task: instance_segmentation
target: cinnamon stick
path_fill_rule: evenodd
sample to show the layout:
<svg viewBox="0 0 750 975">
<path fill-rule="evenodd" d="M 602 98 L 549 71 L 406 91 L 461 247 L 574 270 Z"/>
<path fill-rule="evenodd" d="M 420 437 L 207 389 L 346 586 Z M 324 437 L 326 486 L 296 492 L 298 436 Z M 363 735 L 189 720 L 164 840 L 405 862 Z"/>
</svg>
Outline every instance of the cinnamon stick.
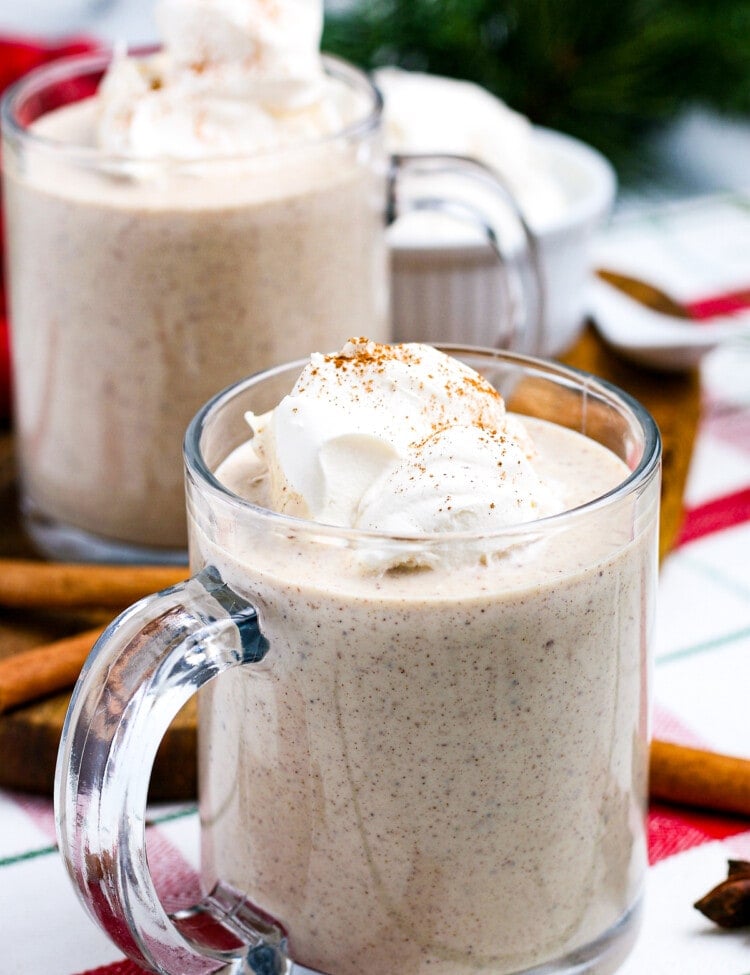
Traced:
<svg viewBox="0 0 750 975">
<path fill-rule="evenodd" d="M 750 761 L 740 758 L 656 740 L 651 744 L 650 761 L 650 794 L 652 798 L 721 812 L 750 816 Z"/>
<path fill-rule="evenodd" d="M 144 596 L 175 584 L 185 579 L 189 574 L 187 566 L 133 566 L 86 564 L 49 563 L 17 559 L 0 559 L 0 605 L 8 608 L 83 609 L 99 608 L 120 610 Z"/>
<path fill-rule="evenodd" d="M 25 650 L 0 660 L 0 713 L 25 703 L 72 687 L 79 675 L 85 660 L 104 628 L 99 627 L 44 645 Z"/>
</svg>

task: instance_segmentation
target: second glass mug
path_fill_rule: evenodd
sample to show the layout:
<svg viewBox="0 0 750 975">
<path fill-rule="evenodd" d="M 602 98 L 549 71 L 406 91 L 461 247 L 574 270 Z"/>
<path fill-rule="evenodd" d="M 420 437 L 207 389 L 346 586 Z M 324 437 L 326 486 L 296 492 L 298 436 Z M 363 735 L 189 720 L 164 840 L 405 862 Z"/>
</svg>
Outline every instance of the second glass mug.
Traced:
<svg viewBox="0 0 750 975">
<path fill-rule="evenodd" d="M 249 373 L 316 351 L 332 351 L 354 334 L 382 341 L 391 338 L 386 225 L 411 209 L 440 209 L 480 224 L 499 256 L 501 238 L 514 253 L 507 267 L 508 314 L 482 344 L 533 352 L 542 291 L 529 232 L 502 183 L 475 161 L 448 157 L 388 157 L 383 146 L 382 99 L 365 74 L 334 58 L 324 60 L 328 77 L 348 92 L 356 108 L 354 120 L 337 134 L 298 146 L 236 159 L 146 160 L 115 156 L 81 143 L 82 117 L 59 115 L 52 110 L 80 108 L 95 91 L 110 56 L 97 54 L 62 60 L 31 73 L 7 92 L 2 105 L 4 192 L 21 500 L 27 528 L 40 549 L 50 557 L 95 560 L 184 561 L 186 540 L 180 450 L 184 430 L 195 411 L 217 390 Z M 525 241 L 529 260 L 518 260 Z"/>
<path fill-rule="evenodd" d="M 575 510 L 490 534 L 452 533 L 408 538 L 323 526 L 265 511 L 231 493 L 213 475 L 218 465 L 249 435 L 244 413 L 269 411 L 292 388 L 302 363 L 272 369 L 223 391 L 197 414 L 184 441 L 192 579 L 136 604 L 111 625 L 89 658 L 71 702 L 59 755 L 55 791 L 60 850 L 86 908 L 115 942 L 135 961 L 165 975 L 195 975 L 226 965 L 229 972 L 282 973 L 300 965 L 327 975 L 382 975 L 386 973 L 600 973 L 612 971 L 628 951 L 637 929 L 646 858 L 645 816 L 648 754 L 648 645 L 656 583 L 660 440 L 652 417 L 624 393 L 565 367 L 507 353 L 450 348 L 499 388 L 511 410 L 551 420 L 603 443 L 625 461 L 630 473 L 613 491 Z M 192 910 L 170 918 L 158 900 L 145 856 L 145 811 L 149 774 L 160 739 L 177 711 L 199 689 L 199 778 L 203 901 Z M 205 942 L 196 937 L 196 914 L 216 921 L 224 933 Z M 475 558 L 456 563 L 456 552 L 503 552 L 478 572 Z M 420 571 L 376 571 L 397 562 L 434 567 Z"/>
</svg>

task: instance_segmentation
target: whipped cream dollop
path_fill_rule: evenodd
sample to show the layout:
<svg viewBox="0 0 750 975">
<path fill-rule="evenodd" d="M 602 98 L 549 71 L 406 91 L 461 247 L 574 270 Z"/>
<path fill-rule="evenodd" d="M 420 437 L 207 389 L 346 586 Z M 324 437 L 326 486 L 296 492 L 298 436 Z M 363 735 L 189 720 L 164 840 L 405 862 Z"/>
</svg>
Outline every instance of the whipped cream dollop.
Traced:
<svg viewBox="0 0 750 975">
<path fill-rule="evenodd" d="M 470 82 L 396 68 L 384 68 L 375 72 L 374 79 L 383 96 L 386 143 L 390 151 L 401 153 L 448 153 L 472 157 L 494 170 L 507 186 L 529 222 L 536 226 L 552 221 L 565 212 L 567 201 L 562 185 L 549 170 L 535 143 L 533 127 L 528 119 L 483 88 Z"/>
<path fill-rule="evenodd" d="M 349 107 L 343 87 L 331 84 L 324 72 L 319 51 L 324 9 L 321 0 L 157 0 L 156 18 L 163 49 L 151 57 L 135 58 L 122 54 L 115 57 L 98 92 L 98 144 L 109 152 L 146 159 L 190 159 L 255 153 L 308 141 L 339 130 Z"/>
<path fill-rule="evenodd" d="M 418 344 L 382 345 L 362 338 L 349 340 L 339 352 L 327 355 L 313 354 L 290 393 L 269 414 L 246 416 L 255 436 L 251 442 L 258 462 L 254 476 L 270 509 L 326 524 L 406 535 L 458 531 L 490 531 L 551 515 L 564 507 L 551 486 L 542 483 L 534 468 L 535 450 L 519 419 L 506 414 L 504 400 L 489 382 L 465 364 L 429 346 Z"/>
</svg>

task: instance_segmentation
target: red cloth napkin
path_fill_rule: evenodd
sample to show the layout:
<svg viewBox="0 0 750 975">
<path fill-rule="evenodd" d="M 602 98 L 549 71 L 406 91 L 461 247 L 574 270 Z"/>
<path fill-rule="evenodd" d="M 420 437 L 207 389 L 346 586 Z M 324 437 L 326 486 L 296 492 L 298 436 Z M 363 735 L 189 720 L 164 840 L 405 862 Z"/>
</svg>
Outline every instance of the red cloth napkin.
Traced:
<svg viewBox="0 0 750 975">
<path fill-rule="evenodd" d="M 46 44 L 22 39 L 0 38 L 0 92 L 16 80 L 37 66 L 61 57 L 91 50 L 96 46 L 91 42 L 83 39 L 75 39 L 59 44 Z M 0 422 L 9 419 L 11 408 L 11 386 L 9 340 L 9 333 L 6 309 L 4 271 L 3 262 L 0 260 Z M 2 210 L 0 206 L 0 239 L 4 250 L 4 234 L 2 222 Z"/>
</svg>

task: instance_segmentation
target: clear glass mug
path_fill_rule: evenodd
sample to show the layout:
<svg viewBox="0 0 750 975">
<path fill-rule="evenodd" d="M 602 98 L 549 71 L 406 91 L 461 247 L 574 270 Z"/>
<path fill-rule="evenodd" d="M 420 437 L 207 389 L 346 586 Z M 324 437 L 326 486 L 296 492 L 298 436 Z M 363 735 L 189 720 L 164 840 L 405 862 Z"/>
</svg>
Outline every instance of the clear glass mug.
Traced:
<svg viewBox="0 0 750 975">
<path fill-rule="evenodd" d="M 448 157 L 390 157 L 384 152 L 381 97 L 366 75 L 338 60 L 326 58 L 326 72 L 354 99 L 356 119 L 339 133 L 301 146 L 236 159 L 140 160 L 113 156 L 86 145 L 89 106 L 110 56 L 96 53 L 60 61 L 34 71 L 7 92 L 2 104 L 4 198 L 15 393 L 15 417 L 24 519 L 32 537 L 46 556 L 90 560 L 185 561 L 186 538 L 180 447 L 189 418 L 214 392 L 250 373 L 317 351 L 338 348 L 353 334 L 384 341 L 390 337 L 389 270 L 385 225 L 411 209 L 446 209 L 481 225 L 499 255 L 501 235 L 519 231 L 512 199 L 495 177 L 473 161 Z M 507 261 L 508 315 L 496 324 L 498 345 L 532 351 L 540 281 L 532 266 Z M 66 115 L 49 113 L 64 106 Z"/>
<path fill-rule="evenodd" d="M 192 579 L 137 603 L 112 624 L 96 646 L 74 692 L 59 753 L 55 791 L 60 848 L 70 874 L 89 913 L 132 959 L 166 975 L 192 975 L 225 964 L 231 972 L 283 972 L 293 964 L 331 975 L 406 973 L 610 972 L 635 937 L 646 861 L 649 639 L 657 577 L 660 439 L 649 413 L 616 388 L 556 364 L 495 351 L 450 348 L 499 388 L 511 409 L 571 427 L 604 444 L 625 461 L 630 473 L 613 491 L 572 511 L 485 536 L 466 533 L 403 537 L 321 526 L 260 509 L 232 494 L 213 476 L 218 464 L 249 435 L 244 413 L 271 409 L 291 389 L 302 364 L 279 367 L 229 387 L 198 412 L 186 435 L 185 455 Z M 198 689 L 202 903 L 177 917 L 168 917 L 155 894 L 146 859 L 144 821 L 149 774 L 160 739 L 177 711 Z M 225 937 L 202 943 L 195 935 L 196 912 L 221 924 Z M 433 568 L 378 571 L 394 561 Z"/>
</svg>

